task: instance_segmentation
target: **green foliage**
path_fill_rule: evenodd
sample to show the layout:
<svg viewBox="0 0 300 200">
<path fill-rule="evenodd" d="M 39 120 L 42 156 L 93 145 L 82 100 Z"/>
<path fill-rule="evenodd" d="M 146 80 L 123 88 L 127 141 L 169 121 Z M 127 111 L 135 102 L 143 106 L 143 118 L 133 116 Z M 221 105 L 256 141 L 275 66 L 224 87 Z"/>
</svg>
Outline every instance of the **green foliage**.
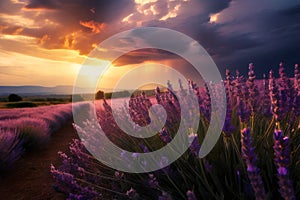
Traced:
<svg viewBox="0 0 300 200">
<path fill-rule="evenodd" d="M 7 103 L 6 106 L 8 108 L 18 108 L 33 107 L 37 107 L 37 104 L 36 104 L 32 102 L 18 102 L 14 103 Z"/>
<path fill-rule="evenodd" d="M 120 98 L 127 97 L 131 94 L 130 93 L 129 91 L 118 91 L 120 92 L 109 93 L 105 93 L 105 98 L 107 99 L 111 99 L 112 98 L 112 94 L 115 98 Z"/>
</svg>

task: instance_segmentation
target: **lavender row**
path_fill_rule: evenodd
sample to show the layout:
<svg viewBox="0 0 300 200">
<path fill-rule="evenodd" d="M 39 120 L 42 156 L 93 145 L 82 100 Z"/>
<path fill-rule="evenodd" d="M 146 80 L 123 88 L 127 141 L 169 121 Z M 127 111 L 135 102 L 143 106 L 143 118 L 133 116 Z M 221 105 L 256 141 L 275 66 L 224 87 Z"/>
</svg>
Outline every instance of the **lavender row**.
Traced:
<svg viewBox="0 0 300 200">
<path fill-rule="evenodd" d="M 0 170 L 8 169 L 25 151 L 32 149 L 37 149 L 46 145 L 50 138 L 52 133 L 56 132 L 59 129 L 69 120 L 72 118 L 72 104 L 66 104 L 64 105 L 46 106 L 35 108 L 13 109 L 6 109 L 0 110 Z"/>
<path fill-rule="evenodd" d="M 164 126 L 154 137 L 142 139 L 129 136 L 118 127 L 108 101 L 104 101 L 102 106 L 97 111 L 98 121 L 108 138 L 123 149 L 133 152 L 132 154 L 123 152 L 117 157 L 109 157 L 111 161 L 122 159 L 130 166 L 130 158 L 140 159 L 135 152 L 151 152 L 163 147 L 174 139 L 180 123 L 184 120 L 185 129 L 189 137 L 190 148 L 176 162 L 170 163 L 166 157 L 162 157 L 157 160 L 163 167 L 166 162 L 168 166 L 150 173 L 134 174 L 116 171 L 102 164 L 89 154 L 80 141 L 76 140 L 70 145 L 70 155 L 59 153 L 63 163 L 58 169 L 51 165 L 51 172 L 55 180 L 55 188 L 59 191 L 65 193 L 68 199 L 157 199 L 161 200 L 172 199 L 279 199 L 300 199 L 299 167 L 300 153 L 300 81 L 299 66 L 295 64 L 294 77 L 288 78 L 283 63 L 279 65 L 279 78 L 275 78 L 275 74 L 272 70 L 263 80 L 256 80 L 254 64 L 250 63 L 248 77 L 243 76 L 238 72 L 233 76 L 228 69 L 222 86 L 214 87 L 213 94 L 218 97 L 218 87 L 225 87 L 227 99 L 227 109 L 225 122 L 221 137 L 209 155 L 202 159 L 197 156 L 209 124 L 211 113 L 211 96 L 208 91 L 209 85 L 199 86 L 193 81 L 187 82 L 188 88 L 184 88 L 183 84 L 180 80 L 179 89 L 175 96 L 170 82 L 166 91 L 156 87 L 154 101 L 143 93 L 129 100 L 129 116 L 123 114 L 125 106 L 118 111 L 117 117 L 125 121 L 130 117 L 137 125 L 134 130 L 143 135 L 138 126 L 145 126 L 152 121 L 157 122 L 161 121 L 153 119 L 149 108 L 156 103 L 164 107 L 167 117 Z M 88 141 L 93 148 L 99 149 L 96 135 L 95 122 L 87 121 L 83 125 L 74 125 L 76 129 L 84 137 L 84 142 Z M 198 97 L 199 107 L 195 108 L 190 108 L 186 119 L 181 119 L 181 109 L 176 95 L 185 96 L 189 93 L 193 93 Z M 200 112 L 201 118 L 200 122 L 194 122 L 198 109 Z M 191 129 L 195 123 L 199 123 L 198 130 Z M 102 152 L 106 150 L 105 145 L 100 147 Z M 146 166 L 147 162 L 140 160 L 141 164 Z M 162 116 L 164 112 L 157 115 Z M 223 109 L 217 105 L 218 109 Z"/>
</svg>

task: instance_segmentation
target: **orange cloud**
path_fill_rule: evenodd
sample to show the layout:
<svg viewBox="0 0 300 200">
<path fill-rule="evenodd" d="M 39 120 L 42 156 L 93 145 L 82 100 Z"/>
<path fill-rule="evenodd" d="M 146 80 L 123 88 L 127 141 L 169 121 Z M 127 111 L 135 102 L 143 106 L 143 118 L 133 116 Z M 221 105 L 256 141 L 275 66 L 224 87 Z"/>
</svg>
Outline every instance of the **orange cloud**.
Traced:
<svg viewBox="0 0 300 200">
<path fill-rule="evenodd" d="M 18 28 L 11 34 L 14 35 L 19 35 L 24 29 L 25 28 L 20 28 L 22 27 Z"/>
<path fill-rule="evenodd" d="M 80 21 L 80 25 L 81 25 L 85 27 L 90 28 L 93 33 L 100 33 L 106 26 L 106 24 L 104 23 L 100 23 L 93 21 L 95 20 L 92 20 L 88 21 Z"/>
<path fill-rule="evenodd" d="M 73 33 L 66 35 L 64 39 L 64 48 L 68 48 L 73 49 L 75 44 L 76 44 L 76 39 L 81 32 L 73 32 Z"/>
<path fill-rule="evenodd" d="M 41 45 L 43 45 L 46 41 L 50 40 L 50 39 L 49 35 L 45 34 L 44 36 L 43 34 L 43 37 L 39 39 L 38 43 Z"/>
<path fill-rule="evenodd" d="M 8 29 L 8 26 L 6 25 L 0 25 L 0 32 L 1 32 L 6 29 Z"/>
</svg>

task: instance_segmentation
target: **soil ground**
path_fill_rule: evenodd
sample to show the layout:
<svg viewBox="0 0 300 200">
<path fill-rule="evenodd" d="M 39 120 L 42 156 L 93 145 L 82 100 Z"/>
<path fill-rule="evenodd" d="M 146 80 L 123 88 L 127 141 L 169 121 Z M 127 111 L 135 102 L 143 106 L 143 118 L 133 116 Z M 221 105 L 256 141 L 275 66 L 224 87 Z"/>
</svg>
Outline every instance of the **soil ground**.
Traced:
<svg viewBox="0 0 300 200">
<path fill-rule="evenodd" d="M 66 198 L 64 194 L 59 193 L 54 190 L 52 186 L 53 180 L 50 174 L 50 163 L 57 167 L 61 164 L 61 162 L 57 153 L 59 151 L 68 152 L 68 147 L 73 138 L 78 138 L 77 134 L 72 126 L 72 121 L 69 121 L 57 132 L 52 135 L 49 143 L 44 149 L 28 152 L 27 152 L 15 163 L 14 167 L 7 172 L 4 176 L 0 177 L 0 199 L 7 200 L 61 200 Z"/>
</svg>

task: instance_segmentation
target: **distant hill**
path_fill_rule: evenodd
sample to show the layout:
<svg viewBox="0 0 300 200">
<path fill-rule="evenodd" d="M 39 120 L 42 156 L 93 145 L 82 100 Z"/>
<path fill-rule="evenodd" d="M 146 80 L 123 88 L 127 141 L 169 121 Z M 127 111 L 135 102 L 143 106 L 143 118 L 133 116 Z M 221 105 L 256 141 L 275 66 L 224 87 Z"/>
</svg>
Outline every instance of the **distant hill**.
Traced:
<svg viewBox="0 0 300 200">
<path fill-rule="evenodd" d="M 64 94 L 72 94 L 73 90 L 73 86 L 57 86 L 53 87 L 35 86 L 0 86 L 0 96 L 3 96 L 8 95 L 12 93 L 14 93 L 22 95 L 39 95 Z M 87 90 L 83 88 L 78 88 L 80 89 L 76 90 L 82 93 L 86 93 Z"/>
</svg>

